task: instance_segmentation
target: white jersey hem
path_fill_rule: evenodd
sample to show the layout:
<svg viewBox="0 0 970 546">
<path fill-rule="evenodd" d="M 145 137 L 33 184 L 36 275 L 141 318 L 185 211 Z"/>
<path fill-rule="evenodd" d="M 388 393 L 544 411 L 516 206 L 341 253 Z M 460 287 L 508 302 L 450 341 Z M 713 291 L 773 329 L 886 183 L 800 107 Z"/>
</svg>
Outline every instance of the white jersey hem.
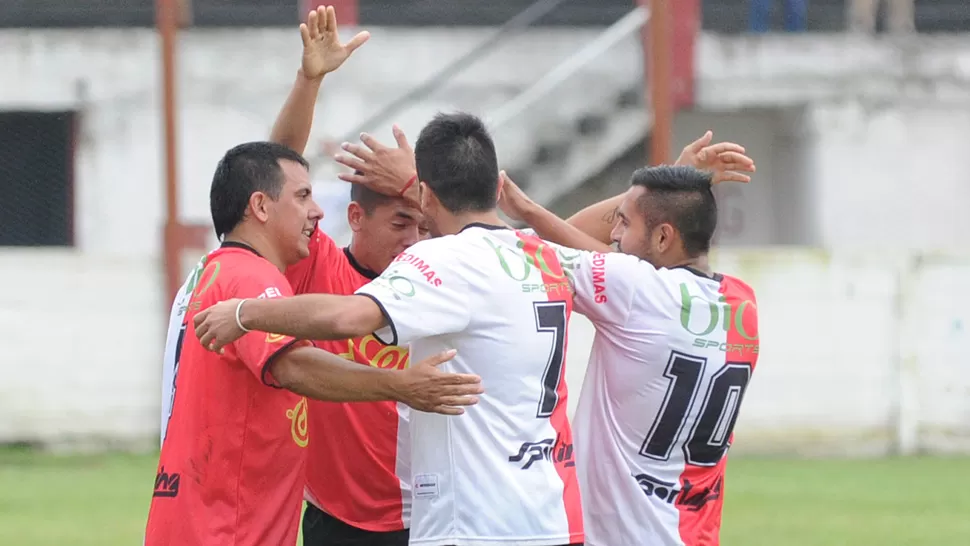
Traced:
<svg viewBox="0 0 970 546">
<path fill-rule="evenodd" d="M 409 545 L 432 546 L 493 546 L 499 544 L 506 546 L 563 546 L 573 543 L 569 535 L 561 535 L 554 537 L 528 538 L 504 538 L 482 537 L 442 537 L 415 539 L 411 537 Z"/>
</svg>

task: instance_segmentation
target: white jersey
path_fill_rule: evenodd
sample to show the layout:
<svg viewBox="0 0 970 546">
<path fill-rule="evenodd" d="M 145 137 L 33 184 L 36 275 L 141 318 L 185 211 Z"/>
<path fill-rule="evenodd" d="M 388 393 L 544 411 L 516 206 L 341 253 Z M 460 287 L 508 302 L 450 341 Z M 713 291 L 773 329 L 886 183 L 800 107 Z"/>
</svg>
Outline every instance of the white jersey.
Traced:
<svg viewBox="0 0 970 546">
<path fill-rule="evenodd" d="M 718 545 L 725 463 L 740 405 L 758 356 L 757 310 L 753 291 L 740 280 L 718 274 L 712 278 L 690 268 L 658 269 L 632 255 L 591 253 L 559 248 L 560 257 L 575 289 L 575 310 L 587 316 L 597 329 L 575 419 L 576 447 L 588 546 L 648 545 L 653 546 Z"/>
<path fill-rule="evenodd" d="M 162 388 L 160 434 L 160 442 L 164 442 L 169 418 L 171 414 L 178 360 L 184 333 L 183 324 L 188 303 L 199 277 L 204 269 L 209 254 L 203 256 L 182 285 L 176 295 L 171 310 L 162 365 Z"/>
<path fill-rule="evenodd" d="M 432 546 L 549 546 L 583 542 L 582 516 L 567 407 L 565 360 L 567 325 L 572 306 L 571 290 L 553 249 L 532 235 L 475 223 L 458 234 L 419 242 L 400 255 L 379 278 L 357 291 L 377 301 L 388 319 L 388 326 L 373 335 L 389 345 L 410 345 L 412 363 L 451 348 L 458 349 L 457 357 L 441 366 L 443 370 L 481 375 L 485 391 L 478 404 L 457 417 L 411 411 L 413 499 L 410 544 Z"/>
</svg>

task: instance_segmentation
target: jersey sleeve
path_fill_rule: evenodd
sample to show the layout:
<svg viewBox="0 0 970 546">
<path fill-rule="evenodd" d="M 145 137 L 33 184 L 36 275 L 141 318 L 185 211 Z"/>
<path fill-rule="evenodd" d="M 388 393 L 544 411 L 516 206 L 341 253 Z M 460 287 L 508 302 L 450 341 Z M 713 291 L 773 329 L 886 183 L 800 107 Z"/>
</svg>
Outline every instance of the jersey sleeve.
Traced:
<svg viewBox="0 0 970 546">
<path fill-rule="evenodd" d="M 630 255 L 621 253 L 603 253 L 578 250 L 557 246 L 556 250 L 564 270 L 575 291 L 574 298 L 575 311 L 581 313 L 595 323 L 624 324 L 629 317 L 636 290 L 656 275 L 656 271 L 650 264 Z"/>
<path fill-rule="evenodd" d="M 318 227 L 310 241 L 309 246 L 310 255 L 304 259 L 286 269 L 285 275 L 294 293 L 301 294 L 310 292 L 316 276 L 330 274 L 338 270 L 342 254 L 341 250 L 330 236 Z"/>
<path fill-rule="evenodd" d="M 274 360 L 286 350 L 298 342 L 294 337 L 257 331 L 250 331 L 232 343 L 238 359 L 264 383 L 271 386 L 279 386 L 269 372 L 270 366 Z M 244 277 L 237 278 L 231 298 L 251 298 L 260 299 L 292 296 L 293 292 L 287 280 L 276 271 L 258 270 L 254 268 Z"/>
<path fill-rule="evenodd" d="M 453 258 L 449 259 L 444 250 L 428 241 L 417 244 L 401 255 L 387 268 L 381 276 L 357 290 L 357 294 L 367 296 L 376 302 L 387 319 L 388 325 L 374 333 L 375 338 L 388 345 L 405 345 L 415 340 L 438 335 L 460 332 L 468 326 L 471 317 L 466 280 L 459 274 Z"/>
</svg>

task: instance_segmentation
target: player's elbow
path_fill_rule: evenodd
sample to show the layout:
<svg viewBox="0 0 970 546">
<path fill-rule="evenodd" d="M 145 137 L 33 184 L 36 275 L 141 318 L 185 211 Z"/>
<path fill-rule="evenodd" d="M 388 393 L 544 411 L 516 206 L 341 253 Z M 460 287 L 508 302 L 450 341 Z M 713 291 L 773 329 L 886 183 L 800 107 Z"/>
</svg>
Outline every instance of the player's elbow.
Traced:
<svg viewBox="0 0 970 546">
<path fill-rule="evenodd" d="M 296 347 L 281 355 L 273 361 L 269 370 L 276 385 L 280 387 L 294 392 L 301 393 L 301 387 L 305 382 L 305 374 L 303 361 L 301 357 L 301 353 L 307 350 L 307 347 Z"/>
</svg>

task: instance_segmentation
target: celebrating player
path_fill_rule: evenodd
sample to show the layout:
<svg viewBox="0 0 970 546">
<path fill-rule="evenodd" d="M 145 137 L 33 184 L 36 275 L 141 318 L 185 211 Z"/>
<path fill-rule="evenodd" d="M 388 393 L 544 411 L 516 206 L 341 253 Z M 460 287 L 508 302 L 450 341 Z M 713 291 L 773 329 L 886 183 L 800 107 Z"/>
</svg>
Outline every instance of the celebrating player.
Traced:
<svg viewBox="0 0 970 546">
<path fill-rule="evenodd" d="M 295 544 L 303 487 L 304 447 L 308 444 L 305 396 L 332 401 L 398 400 L 419 409 L 457 415 L 481 392 L 478 376 L 441 373 L 435 366 L 449 359 L 453 353 L 434 355 L 404 371 L 377 369 L 353 363 L 282 334 L 252 332 L 227 345 L 221 355 L 205 351 L 191 332 L 181 348 L 168 433 L 163 443 L 146 532 L 146 544 Z M 194 315 L 218 300 L 235 297 L 250 297 L 264 300 L 288 296 L 293 293 L 281 271 L 309 254 L 308 244 L 322 212 L 312 199 L 306 161 L 297 153 L 276 143 L 241 144 L 228 152 L 217 167 L 210 194 L 213 223 L 223 246 L 212 254 L 188 305 L 186 329 Z"/>
<path fill-rule="evenodd" d="M 303 517 L 303 542 L 305 546 L 332 546 L 365 542 L 377 546 L 407 545 L 411 497 L 409 467 L 408 406 L 391 401 L 356 403 L 323 402 L 308 399 L 307 433 L 314 440 L 306 445 L 306 496 L 308 504 Z M 320 229 L 315 230 L 309 245 L 310 256 L 287 268 L 285 275 L 296 293 L 350 294 L 379 275 L 397 254 L 428 234 L 419 211 L 401 198 L 387 197 L 361 185 L 353 185 L 347 216 L 354 234 L 349 247 L 341 249 Z M 308 15 L 307 24 L 300 27 L 304 45 L 301 67 L 291 92 L 274 125 L 271 139 L 301 152 L 308 142 L 319 87 L 325 75 L 337 69 L 368 36 L 361 32 L 345 46 L 338 41 L 335 10 L 322 7 Z M 343 341 L 315 341 L 313 345 L 364 365 L 401 370 L 409 362 L 406 348 L 385 348 L 371 336 Z M 186 296 L 173 307 L 165 365 L 166 386 L 173 382 L 178 335 L 185 317 Z M 205 257 L 183 288 L 183 294 L 191 294 L 205 265 Z M 163 435 L 169 415 L 171 386 L 163 404 Z M 413 155 L 408 147 L 404 160 L 413 172 Z M 367 476 L 366 480 L 346 479 L 350 476 Z"/>
<path fill-rule="evenodd" d="M 600 252 L 559 251 L 576 292 L 576 309 L 594 323 L 596 334 L 575 418 L 577 456 L 586 521 L 587 545 L 644 544 L 678 546 L 717 545 L 719 538 L 726 458 L 741 403 L 758 358 L 759 342 L 755 297 L 751 288 L 738 279 L 712 272 L 707 257 L 718 218 L 711 184 L 729 180 L 747 182 L 755 166 L 739 146 L 727 143 L 710 146 L 710 132 L 684 150 L 678 163 L 712 170 L 713 174 L 688 166 L 642 168 L 633 173 L 631 188 L 624 194 L 589 207 L 566 222 L 531 201 L 506 178 L 501 203 L 504 212 L 531 225 L 540 236 L 567 246 Z M 610 253 L 609 242 L 616 243 L 620 253 Z"/>
<path fill-rule="evenodd" d="M 624 544 L 699 545 L 717 544 L 726 454 L 741 398 L 758 356 L 757 318 L 753 292 L 741 281 L 709 271 L 707 253 L 716 224 L 716 204 L 709 186 L 726 181 L 749 182 L 755 166 L 742 147 L 732 143 L 711 144 L 713 134 L 709 132 L 685 148 L 676 164 L 704 169 L 707 173 L 683 167 L 638 170 L 628 192 L 583 210 L 566 223 L 529 200 L 505 175 L 500 205 L 511 218 L 527 220 L 540 235 L 568 246 L 601 252 L 558 250 L 576 294 L 576 309 L 593 320 L 597 333 L 576 418 L 577 451 L 586 520 L 586 544 L 601 546 Z M 359 172 L 341 175 L 345 180 L 392 193 L 411 175 L 399 162 L 389 162 L 383 154 L 370 154 L 358 145 L 344 146 L 352 155 L 338 159 Z M 633 256 L 609 254 L 611 241 Z"/>
<path fill-rule="evenodd" d="M 379 277 L 350 296 L 306 295 L 291 298 L 228 300 L 195 316 L 196 336 L 215 351 L 239 336 L 247 329 L 278 332 L 314 339 L 338 339 L 371 334 L 390 345 L 409 344 L 415 359 L 453 347 L 459 352 L 448 368 L 481 375 L 487 394 L 461 417 L 450 421 L 428 413 L 411 412 L 413 499 L 411 542 L 428 546 L 469 545 L 496 542 L 545 546 L 583 543 L 582 518 L 570 428 L 566 414 L 567 394 L 565 379 L 566 328 L 573 301 L 556 253 L 539 239 L 509 230 L 500 220 L 495 206 L 501 189 L 494 145 L 481 120 L 466 114 L 438 115 L 423 129 L 414 150 L 419 184 L 406 183 L 403 193 L 411 199 L 420 199 L 434 235 L 447 235 L 415 244 L 399 256 Z"/>
</svg>

